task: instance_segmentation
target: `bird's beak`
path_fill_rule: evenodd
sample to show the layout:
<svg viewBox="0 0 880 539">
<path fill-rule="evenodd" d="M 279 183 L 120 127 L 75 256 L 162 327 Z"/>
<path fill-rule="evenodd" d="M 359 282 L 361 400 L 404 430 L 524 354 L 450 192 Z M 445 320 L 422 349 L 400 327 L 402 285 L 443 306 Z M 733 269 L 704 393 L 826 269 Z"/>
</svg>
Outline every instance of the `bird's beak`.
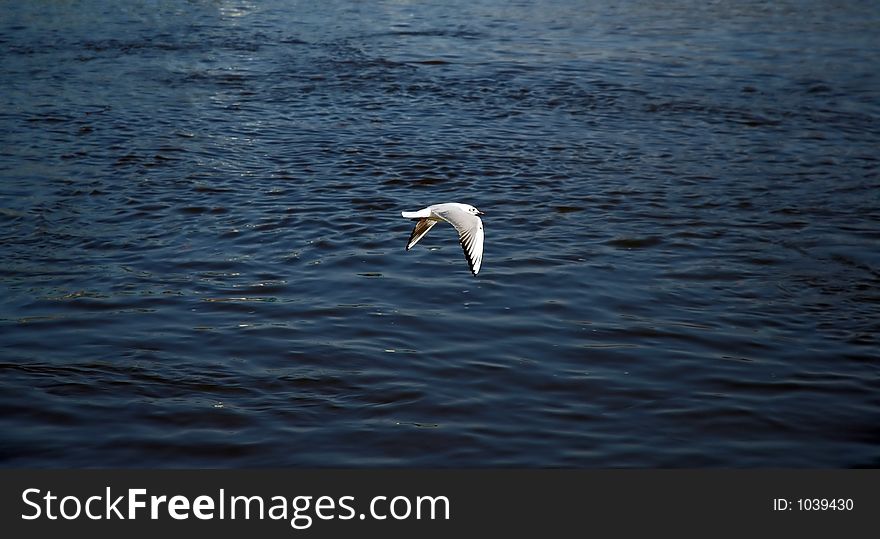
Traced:
<svg viewBox="0 0 880 539">
<path fill-rule="evenodd" d="M 485 215 L 485 213 L 483 211 L 477 210 L 477 215 Z"/>
</svg>

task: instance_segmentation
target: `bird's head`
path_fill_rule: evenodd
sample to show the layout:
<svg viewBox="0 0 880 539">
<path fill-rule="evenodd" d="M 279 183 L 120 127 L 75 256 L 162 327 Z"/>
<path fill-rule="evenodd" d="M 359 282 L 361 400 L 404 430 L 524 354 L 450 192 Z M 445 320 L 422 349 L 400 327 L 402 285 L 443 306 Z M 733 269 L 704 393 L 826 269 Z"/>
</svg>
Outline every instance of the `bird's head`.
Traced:
<svg viewBox="0 0 880 539">
<path fill-rule="evenodd" d="M 479 210 L 475 207 L 470 205 L 464 205 L 465 207 L 465 211 L 466 211 L 471 214 L 479 216 L 480 215 L 484 215 L 484 212 L 483 212 Z"/>
</svg>

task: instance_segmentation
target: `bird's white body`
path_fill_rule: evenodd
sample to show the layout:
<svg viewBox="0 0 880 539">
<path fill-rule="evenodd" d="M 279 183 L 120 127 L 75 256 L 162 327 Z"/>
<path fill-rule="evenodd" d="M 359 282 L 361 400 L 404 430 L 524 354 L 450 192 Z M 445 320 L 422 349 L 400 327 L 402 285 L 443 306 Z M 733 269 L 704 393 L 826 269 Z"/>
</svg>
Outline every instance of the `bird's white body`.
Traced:
<svg viewBox="0 0 880 539">
<path fill-rule="evenodd" d="M 434 225 L 441 221 L 449 222 L 459 233 L 459 240 L 472 273 L 476 277 L 481 267 L 483 255 L 484 234 L 482 222 L 479 216 L 483 214 L 473 206 L 459 203 L 445 203 L 432 205 L 417 211 L 400 213 L 405 218 L 413 219 L 417 221 L 405 250 L 411 249 Z"/>
</svg>

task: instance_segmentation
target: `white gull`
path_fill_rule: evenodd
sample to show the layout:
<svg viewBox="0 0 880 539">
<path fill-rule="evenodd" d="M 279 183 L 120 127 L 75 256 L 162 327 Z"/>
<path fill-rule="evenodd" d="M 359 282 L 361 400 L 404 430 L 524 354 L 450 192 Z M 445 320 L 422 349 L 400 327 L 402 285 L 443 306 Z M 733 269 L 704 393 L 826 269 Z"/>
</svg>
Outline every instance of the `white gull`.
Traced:
<svg viewBox="0 0 880 539">
<path fill-rule="evenodd" d="M 484 214 L 472 205 L 457 203 L 443 203 L 429 206 L 417 211 L 400 213 L 405 218 L 413 219 L 417 221 L 406 247 L 407 252 L 432 229 L 434 225 L 441 221 L 445 221 L 451 224 L 457 231 L 459 235 L 459 240 L 471 271 L 475 277 L 480 270 L 483 256 L 484 233 L 482 222 L 479 216 Z"/>
</svg>

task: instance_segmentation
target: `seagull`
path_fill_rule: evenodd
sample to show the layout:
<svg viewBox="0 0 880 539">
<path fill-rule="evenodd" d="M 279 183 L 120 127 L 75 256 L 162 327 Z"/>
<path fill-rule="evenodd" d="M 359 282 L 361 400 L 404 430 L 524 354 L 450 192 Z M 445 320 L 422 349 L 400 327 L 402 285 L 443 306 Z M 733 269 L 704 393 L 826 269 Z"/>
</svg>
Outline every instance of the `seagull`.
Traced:
<svg viewBox="0 0 880 539">
<path fill-rule="evenodd" d="M 484 233 L 482 222 L 479 216 L 485 214 L 469 204 L 453 203 L 443 203 L 429 206 L 420 210 L 412 212 L 405 211 L 401 213 L 402 217 L 417 221 L 406 247 L 407 252 L 426 235 L 434 225 L 441 221 L 445 221 L 451 224 L 457 231 L 459 235 L 459 241 L 462 247 L 471 272 L 476 276 L 480 269 L 483 256 Z"/>
</svg>

